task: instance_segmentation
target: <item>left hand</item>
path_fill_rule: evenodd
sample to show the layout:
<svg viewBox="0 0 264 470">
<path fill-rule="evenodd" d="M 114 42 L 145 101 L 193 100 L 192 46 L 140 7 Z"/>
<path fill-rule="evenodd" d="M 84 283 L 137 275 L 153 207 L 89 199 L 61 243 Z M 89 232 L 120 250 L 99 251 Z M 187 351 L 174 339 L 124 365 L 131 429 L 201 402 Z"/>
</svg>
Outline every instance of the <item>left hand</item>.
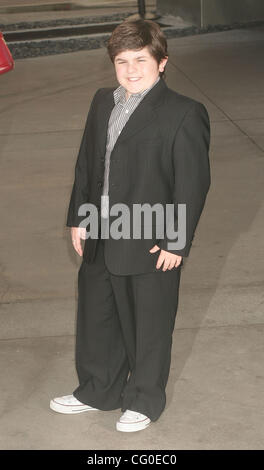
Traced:
<svg viewBox="0 0 264 470">
<path fill-rule="evenodd" d="M 164 262 L 163 269 L 161 270 L 165 271 L 168 269 L 170 270 L 175 267 L 177 268 L 180 264 L 182 259 L 182 256 L 176 255 L 167 251 L 161 249 L 161 251 L 157 262 L 156 267 L 158 270 Z M 150 250 L 150 253 L 154 253 L 160 249 L 161 248 L 156 245 Z"/>
</svg>

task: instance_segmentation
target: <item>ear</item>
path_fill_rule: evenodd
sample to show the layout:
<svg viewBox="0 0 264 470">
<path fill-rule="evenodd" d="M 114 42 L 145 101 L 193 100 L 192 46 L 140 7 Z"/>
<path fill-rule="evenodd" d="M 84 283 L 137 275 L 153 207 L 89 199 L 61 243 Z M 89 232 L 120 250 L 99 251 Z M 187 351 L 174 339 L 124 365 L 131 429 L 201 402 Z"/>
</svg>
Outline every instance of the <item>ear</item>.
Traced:
<svg viewBox="0 0 264 470">
<path fill-rule="evenodd" d="M 165 56 L 167 57 L 161 59 L 159 66 L 159 71 L 162 72 L 163 72 L 165 67 L 168 60 L 168 56 Z"/>
</svg>

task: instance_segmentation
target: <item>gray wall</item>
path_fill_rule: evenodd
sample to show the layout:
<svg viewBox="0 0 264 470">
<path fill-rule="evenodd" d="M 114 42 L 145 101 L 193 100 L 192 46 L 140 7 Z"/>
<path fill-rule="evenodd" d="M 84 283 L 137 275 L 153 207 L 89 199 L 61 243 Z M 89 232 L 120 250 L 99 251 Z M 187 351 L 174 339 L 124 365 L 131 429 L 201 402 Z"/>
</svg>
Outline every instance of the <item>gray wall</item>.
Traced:
<svg viewBox="0 0 264 470">
<path fill-rule="evenodd" d="M 264 20 L 264 0 L 157 0 L 157 12 L 162 15 L 171 14 L 175 16 L 179 16 L 185 20 L 199 26 L 206 26 L 210 24 L 228 24 L 236 22 L 246 22 L 258 20 Z"/>
</svg>

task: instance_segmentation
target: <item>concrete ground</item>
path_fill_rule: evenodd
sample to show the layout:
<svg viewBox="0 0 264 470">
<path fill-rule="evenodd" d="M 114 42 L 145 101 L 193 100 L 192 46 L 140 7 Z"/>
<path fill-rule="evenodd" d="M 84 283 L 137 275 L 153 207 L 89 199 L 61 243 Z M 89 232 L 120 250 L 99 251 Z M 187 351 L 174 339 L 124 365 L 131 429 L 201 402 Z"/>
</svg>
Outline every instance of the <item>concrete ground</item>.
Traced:
<svg viewBox="0 0 264 470">
<path fill-rule="evenodd" d="M 15 70 L 0 77 L 1 229 L 1 341 L 1 433 L 0 448 L 8 449 L 264 449 L 263 371 L 264 355 L 263 241 L 264 219 L 263 191 L 264 183 L 264 136 L 263 64 L 264 28 L 256 27 L 168 40 L 169 60 L 167 68 L 167 83 L 169 87 L 205 103 L 210 116 L 212 135 L 210 156 L 212 176 L 212 184 L 191 251 L 182 272 L 180 299 L 174 333 L 171 369 L 167 389 L 167 405 L 159 420 L 143 431 L 134 433 L 120 433 L 115 430 L 115 423 L 121 414 L 121 410 L 88 412 L 78 415 L 61 415 L 50 410 L 49 402 L 52 397 L 70 394 L 78 385 L 74 362 L 77 274 L 80 260 L 71 247 L 69 229 L 64 226 L 73 179 L 73 171 L 87 113 L 92 97 L 98 87 L 118 85 L 105 49 L 20 60 L 16 61 Z"/>
<path fill-rule="evenodd" d="M 60 19 L 68 19 L 82 17 L 82 18 L 86 17 L 88 23 L 90 17 L 108 15 L 116 13 L 123 13 L 130 12 L 134 14 L 138 12 L 137 0 L 52 0 L 1 0 L 0 11 L 0 24 L 7 25 L 22 22 L 30 22 Z M 70 3 L 82 9 L 60 10 L 52 10 L 54 4 L 62 5 L 66 3 Z M 145 0 L 146 10 L 146 18 L 149 17 L 151 11 L 155 11 L 156 7 L 156 0 Z M 46 5 L 47 9 L 43 11 L 43 5 Z M 36 11 L 29 11 L 32 6 Z M 13 10 L 11 14 L 10 10 L 11 6 Z M 7 11 L 7 7 L 9 7 L 9 12 Z M 24 8 L 30 8 L 27 10 Z"/>
</svg>

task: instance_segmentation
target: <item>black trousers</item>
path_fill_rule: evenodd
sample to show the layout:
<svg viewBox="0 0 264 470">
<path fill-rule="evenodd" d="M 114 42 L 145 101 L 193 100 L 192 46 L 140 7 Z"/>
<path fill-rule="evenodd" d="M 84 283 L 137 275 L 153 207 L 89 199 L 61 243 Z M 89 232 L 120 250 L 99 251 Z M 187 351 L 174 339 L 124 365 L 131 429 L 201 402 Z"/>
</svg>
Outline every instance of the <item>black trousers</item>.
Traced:
<svg viewBox="0 0 264 470">
<path fill-rule="evenodd" d="M 72 393 L 76 398 L 84 403 L 102 410 L 113 410 L 121 407 L 122 412 L 128 409 L 143 413 L 153 421 L 157 420 L 165 407 L 166 401 L 165 389 L 170 371 L 172 339 L 178 303 L 178 295 L 181 272 L 181 266 L 165 271 L 160 268 L 153 272 L 135 275 L 120 276 L 111 274 L 106 268 L 104 260 L 104 240 L 99 239 L 95 258 L 93 263 L 82 262 L 78 274 L 78 304 L 76 334 L 76 368 L 80 386 Z M 153 255 L 153 263 L 157 261 L 160 250 Z"/>
</svg>

